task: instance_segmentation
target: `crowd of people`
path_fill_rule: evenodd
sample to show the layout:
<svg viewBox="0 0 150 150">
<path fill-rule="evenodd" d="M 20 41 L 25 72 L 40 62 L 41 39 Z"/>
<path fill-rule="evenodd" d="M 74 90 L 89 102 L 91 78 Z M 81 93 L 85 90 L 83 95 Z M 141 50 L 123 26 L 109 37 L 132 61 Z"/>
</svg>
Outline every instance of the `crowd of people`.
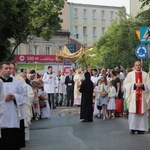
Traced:
<svg viewBox="0 0 150 150">
<path fill-rule="evenodd" d="M 90 80 L 85 76 L 86 79 L 83 81 L 79 90 L 82 94 L 81 105 L 81 110 L 80 119 L 83 119 L 82 122 L 93 122 L 93 116 L 98 118 L 102 118 L 104 120 L 109 119 L 113 119 L 116 117 L 120 117 L 125 116 L 128 118 L 130 133 L 133 134 L 137 133 L 139 134 L 143 134 L 149 130 L 148 119 L 150 107 L 150 77 L 148 73 L 142 71 L 142 65 L 140 61 L 136 61 L 133 68 L 129 68 L 124 71 L 117 67 L 111 70 L 109 69 L 102 69 L 100 74 L 97 69 L 93 69 L 92 72 L 88 70 L 90 75 Z M 94 101 L 94 108 L 92 117 L 90 117 L 92 108 L 90 103 Z M 92 80 L 92 85 L 90 84 Z M 91 87 L 91 90 L 88 88 Z"/>
<path fill-rule="evenodd" d="M 30 126 L 33 120 L 37 120 L 45 118 L 50 118 L 51 114 L 51 109 L 55 109 L 62 106 L 71 107 L 80 107 L 80 119 L 83 119 L 82 122 L 93 122 L 93 117 L 102 118 L 103 120 L 126 116 L 129 121 L 129 127 L 132 134 L 136 133 L 141 134 L 148 130 L 148 111 L 150 108 L 150 81 L 148 73 L 142 71 L 141 62 L 137 61 L 132 69 L 130 68 L 126 69 L 118 67 L 111 69 L 93 69 L 89 68 L 84 70 L 80 67 L 75 70 L 70 69 L 68 75 L 65 75 L 63 70 L 54 71 L 52 66 L 48 66 L 47 71 L 43 75 L 39 75 L 35 69 L 21 69 L 20 73 L 17 72 L 16 64 L 12 62 L 2 62 L 0 65 L 0 145 L 4 146 L 6 149 L 17 150 L 25 146 L 26 141 L 30 140 Z"/>
</svg>

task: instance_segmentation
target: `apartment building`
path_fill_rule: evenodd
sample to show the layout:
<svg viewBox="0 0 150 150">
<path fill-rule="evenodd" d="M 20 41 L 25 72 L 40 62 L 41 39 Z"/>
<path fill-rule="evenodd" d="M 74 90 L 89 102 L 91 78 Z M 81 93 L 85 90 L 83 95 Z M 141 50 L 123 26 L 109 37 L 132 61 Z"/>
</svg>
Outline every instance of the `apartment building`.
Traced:
<svg viewBox="0 0 150 150">
<path fill-rule="evenodd" d="M 107 30 L 111 23 L 117 19 L 119 19 L 118 12 L 121 7 L 108 6 L 94 5 L 85 4 L 73 3 L 69 3 L 68 1 L 68 17 L 70 18 L 66 19 L 69 23 L 68 26 L 70 34 L 71 37 L 77 40 L 83 45 L 87 46 L 91 46 L 93 45 L 95 41 L 99 40 L 100 36 L 102 36 Z"/>
<path fill-rule="evenodd" d="M 143 11 L 148 9 L 149 8 L 150 8 L 149 6 L 145 6 L 144 8 L 141 8 L 142 2 L 139 2 L 139 0 L 130 0 L 130 14 L 134 17 L 136 17 L 138 14 L 139 13 Z"/>
</svg>

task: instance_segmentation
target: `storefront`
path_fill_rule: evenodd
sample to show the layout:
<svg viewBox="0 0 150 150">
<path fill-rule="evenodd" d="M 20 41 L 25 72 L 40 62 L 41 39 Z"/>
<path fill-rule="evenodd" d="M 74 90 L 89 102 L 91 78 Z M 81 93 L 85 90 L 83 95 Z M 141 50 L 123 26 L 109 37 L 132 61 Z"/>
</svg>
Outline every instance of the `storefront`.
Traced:
<svg viewBox="0 0 150 150">
<path fill-rule="evenodd" d="M 35 69 L 37 70 L 39 74 L 44 74 L 42 73 L 47 72 L 47 67 L 51 65 L 52 66 L 54 71 L 57 72 L 57 70 L 64 70 L 65 74 L 68 74 L 70 68 L 71 70 L 72 66 L 71 63 L 65 63 L 61 60 L 58 60 L 56 56 L 57 55 L 16 55 L 15 59 L 14 60 L 17 64 L 17 68 L 19 73 L 21 69 Z"/>
</svg>

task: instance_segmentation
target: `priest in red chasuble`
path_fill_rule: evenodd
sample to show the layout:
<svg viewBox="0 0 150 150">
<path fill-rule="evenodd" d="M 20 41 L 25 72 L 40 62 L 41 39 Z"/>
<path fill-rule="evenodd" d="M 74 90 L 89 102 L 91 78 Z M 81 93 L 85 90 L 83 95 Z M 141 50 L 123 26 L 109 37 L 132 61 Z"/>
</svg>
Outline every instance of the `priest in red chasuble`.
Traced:
<svg viewBox="0 0 150 150">
<path fill-rule="evenodd" d="M 140 134 L 144 134 L 144 132 L 148 131 L 148 111 L 150 108 L 150 81 L 149 74 L 143 71 L 142 70 L 142 66 L 140 61 L 136 61 L 134 64 L 134 70 L 127 75 L 124 81 L 124 83 L 123 85 L 126 91 L 126 96 L 127 104 L 129 112 L 129 118 L 128 116 L 129 126 L 130 131 L 131 129 L 131 134 L 135 134 L 136 133 Z"/>
</svg>

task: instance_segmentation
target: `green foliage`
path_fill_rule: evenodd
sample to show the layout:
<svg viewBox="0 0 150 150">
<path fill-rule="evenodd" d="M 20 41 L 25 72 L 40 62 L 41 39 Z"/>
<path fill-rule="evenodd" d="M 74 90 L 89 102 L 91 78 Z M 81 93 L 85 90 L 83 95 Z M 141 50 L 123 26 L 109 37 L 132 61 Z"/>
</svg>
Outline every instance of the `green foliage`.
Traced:
<svg viewBox="0 0 150 150">
<path fill-rule="evenodd" d="M 9 54 L 13 54 L 15 49 L 20 43 L 23 43 L 27 42 L 27 39 L 29 35 L 34 35 L 42 37 L 47 40 L 50 39 L 53 33 L 61 28 L 60 24 L 62 21 L 59 16 L 61 14 L 61 10 L 64 6 L 64 0 L 1 0 L 0 3 L 0 42 L 0 48 L 1 54 L 4 54 L 0 57 L 0 61 L 8 59 L 12 59 L 11 58 Z M 11 51 L 12 47 L 14 47 L 14 51 Z M 13 42 L 12 44 L 12 40 L 13 38 Z"/>
<path fill-rule="evenodd" d="M 13 59 L 14 57 L 14 55 L 12 55 L 10 49 L 9 51 L 10 47 L 10 42 L 7 40 L 2 40 L 4 41 L 0 40 L 0 61 L 7 60 L 8 61 Z"/>
<path fill-rule="evenodd" d="M 42 37 L 47 40 L 50 39 L 54 31 L 60 30 L 61 26 L 60 24 L 62 21 L 59 17 L 61 14 L 60 10 L 64 7 L 64 0 L 48 0 L 42 1 L 44 0 L 39 0 L 37 1 L 32 3 L 31 8 L 31 14 L 30 18 L 31 20 L 32 34 L 36 35 L 40 37 Z"/>
<path fill-rule="evenodd" d="M 150 0 L 138 0 L 143 3 L 142 4 L 141 8 L 143 8 L 145 6 L 150 4 Z"/>
<path fill-rule="evenodd" d="M 150 26 L 150 14 L 149 16 L 150 12 L 150 8 L 147 10 L 143 11 L 136 16 L 136 18 L 140 26 Z"/>
</svg>

